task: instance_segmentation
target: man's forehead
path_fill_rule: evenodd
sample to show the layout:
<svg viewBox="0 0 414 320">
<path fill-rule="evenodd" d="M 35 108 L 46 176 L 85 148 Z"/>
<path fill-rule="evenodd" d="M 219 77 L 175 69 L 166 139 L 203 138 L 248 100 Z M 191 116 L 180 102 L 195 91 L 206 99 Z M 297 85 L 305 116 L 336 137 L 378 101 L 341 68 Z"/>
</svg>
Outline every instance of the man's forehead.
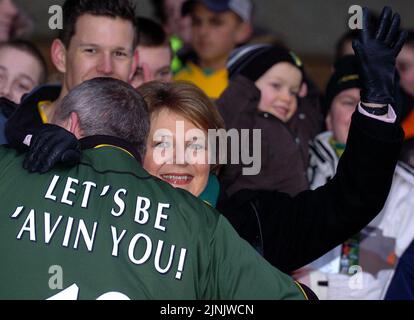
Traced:
<svg viewBox="0 0 414 320">
<path fill-rule="evenodd" d="M 149 47 L 145 46 L 138 46 L 138 52 L 139 52 L 141 56 L 141 58 L 144 58 L 154 60 L 161 59 L 165 60 L 165 59 L 169 60 L 170 59 L 172 54 L 170 49 L 168 45 L 164 45 L 166 46 Z"/>
<path fill-rule="evenodd" d="M 124 47 L 127 49 L 131 49 L 133 45 L 135 34 L 134 25 L 130 21 L 117 17 L 115 18 L 107 16 L 100 16 L 85 14 L 78 18 L 75 27 L 75 33 L 72 38 L 76 40 L 79 46 L 79 43 L 86 44 L 94 44 L 98 46 Z"/>
</svg>

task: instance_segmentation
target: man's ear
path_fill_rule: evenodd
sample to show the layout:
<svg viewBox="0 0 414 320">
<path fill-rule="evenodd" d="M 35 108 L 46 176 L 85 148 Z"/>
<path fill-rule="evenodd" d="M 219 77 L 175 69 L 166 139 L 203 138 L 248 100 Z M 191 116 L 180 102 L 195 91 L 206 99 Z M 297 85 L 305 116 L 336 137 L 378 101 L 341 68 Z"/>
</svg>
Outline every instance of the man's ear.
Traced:
<svg viewBox="0 0 414 320">
<path fill-rule="evenodd" d="M 129 82 L 131 81 L 134 75 L 139 63 L 139 58 L 138 45 L 135 49 L 133 54 L 133 58 L 131 66 L 131 70 L 128 81 Z"/>
<path fill-rule="evenodd" d="M 54 65 L 57 69 L 59 72 L 64 73 L 66 72 L 66 49 L 63 43 L 58 39 L 54 39 L 52 43 L 51 50 L 51 58 Z"/>
<path fill-rule="evenodd" d="M 251 36 L 253 31 L 252 26 L 250 23 L 246 22 L 241 22 L 238 27 L 236 34 L 236 40 L 237 44 L 242 44 L 248 41 Z"/>
<path fill-rule="evenodd" d="M 79 139 L 83 137 L 83 133 L 81 128 L 80 126 L 80 122 L 78 114 L 74 112 L 73 111 L 70 115 L 69 123 L 68 126 L 69 126 L 68 130 L 75 135 L 77 139 Z"/>
</svg>

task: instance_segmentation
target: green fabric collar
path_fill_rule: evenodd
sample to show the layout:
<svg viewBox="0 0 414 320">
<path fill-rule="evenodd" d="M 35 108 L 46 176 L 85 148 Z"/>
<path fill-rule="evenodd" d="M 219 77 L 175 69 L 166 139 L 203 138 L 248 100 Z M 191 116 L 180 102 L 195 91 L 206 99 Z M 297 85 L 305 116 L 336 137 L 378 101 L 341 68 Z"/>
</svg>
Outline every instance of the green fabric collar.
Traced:
<svg viewBox="0 0 414 320">
<path fill-rule="evenodd" d="M 337 142 L 332 136 L 329 140 L 330 145 L 331 145 L 335 152 L 339 159 L 341 157 L 345 149 L 345 144 Z"/>
<path fill-rule="evenodd" d="M 209 76 L 213 75 L 216 71 L 214 69 L 210 68 L 203 68 L 202 71 L 204 75 Z"/>
<path fill-rule="evenodd" d="M 217 201 L 219 196 L 220 188 L 219 182 L 217 177 L 215 174 L 211 174 L 210 173 L 208 182 L 206 187 L 202 193 L 200 194 L 199 198 L 213 207 L 216 207 Z"/>
</svg>

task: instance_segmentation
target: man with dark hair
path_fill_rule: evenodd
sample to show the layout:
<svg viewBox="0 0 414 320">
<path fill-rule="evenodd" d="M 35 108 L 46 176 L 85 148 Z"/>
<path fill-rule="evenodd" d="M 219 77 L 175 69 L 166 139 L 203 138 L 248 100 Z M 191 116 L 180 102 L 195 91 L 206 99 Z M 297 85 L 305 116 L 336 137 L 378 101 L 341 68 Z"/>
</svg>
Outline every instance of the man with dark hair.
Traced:
<svg viewBox="0 0 414 320">
<path fill-rule="evenodd" d="M 136 88 L 145 82 L 156 80 L 166 82 L 172 81 L 172 72 L 171 68 L 172 56 L 172 50 L 167 35 L 161 25 L 150 19 L 138 16 L 137 21 L 139 28 L 138 54 L 139 52 L 139 64 L 130 83 Z"/>
<path fill-rule="evenodd" d="M 96 1 L 66 0 L 62 9 L 64 13 L 63 26 L 59 33 L 59 38 L 66 47 L 68 47 L 72 38 L 76 33 L 76 25 L 79 18 L 83 15 L 88 14 L 90 15 L 114 18 L 119 18 L 127 21 L 134 22 L 135 14 L 135 7 L 130 0 L 120 0 L 116 1 L 110 0 Z M 137 37 L 135 34 L 134 41 L 134 48 L 137 43 Z M 135 27 L 137 25 L 133 23 Z"/>
<path fill-rule="evenodd" d="M 0 299 L 263 299 L 306 299 L 301 286 L 266 262 L 249 244 L 241 239 L 225 218 L 208 205 L 182 190 L 176 189 L 147 173 L 140 164 L 139 150 L 143 152 L 149 128 L 149 116 L 144 100 L 138 92 L 122 81 L 105 78 L 96 78 L 85 82 L 72 90 L 56 108 L 52 122 L 67 129 L 79 139 L 83 150 L 82 162 L 72 169 L 59 167 L 49 173 L 28 175 L 21 167 L 22 157 L 13 150 L 0 147 L 0 200 L 2 204 L 0 220 L 0 251 L 3 257 L 0 267 Z M 58 267 L 62 272 L 62 286 L 56 286 L 49 273 Z M 32 143 L 41 145 L 54 137 L 35 136 Z M 45 125 L 42 130 L 47 133 L 51 125 Z"/>
<path fill-rule="evenodd" d="M 53 64 L 63 75 L 62 87 L 56 86 L 44 86 L 33 92 L 22 101 L 18 109 L 9 120 L 6 126 L 6 136 L 10 144 L 20 149 L 25 149 L 25 145 L 29 145 L 31 135 L 36 132 L 42 123 L 48 123 L 53 116 L 56 106 L 72 88 L 86 80 L 98 77 L 110 77 L 127 82 L 131 80 L 138 61 L 138 54 L 135 47 L 137 39 L 136 32 L 135 7 L 130 0 L 66 0 L 63 6 L 63 19 L 64 27 L 58 38 L 54 40 L 51 47 L 51 55 Z"/>
</svg>

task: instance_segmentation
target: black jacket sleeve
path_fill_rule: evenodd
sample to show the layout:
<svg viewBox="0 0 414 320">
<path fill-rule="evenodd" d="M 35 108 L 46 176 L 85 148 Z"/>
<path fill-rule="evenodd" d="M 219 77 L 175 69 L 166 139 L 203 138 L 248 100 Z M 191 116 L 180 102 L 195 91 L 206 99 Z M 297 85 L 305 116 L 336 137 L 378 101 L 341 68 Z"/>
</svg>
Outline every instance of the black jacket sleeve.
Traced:
<svg viewBox="0 0 414 320">
<path fill-rule="evenodd" d="M 340 160 L 335 177 L 324 186 L 313 191 L 305 191 L 294 197 L 275 191 L 262 191 L 242 190 L 229 198 L 223 197 L 219 198 L 218 208 L 229 220 L 242 237 L 255 246 L 261 242 L 264 257 L 272 264 L 284 272 L 290 272 L 309 263 L 343 242 L 367 225 L 381 210 L 388 196 L 404 133 L 399 125 L 387 123 L 361 115 L 357 110 L 353 116 L 346 149 Z"/>
<path fill-rule="evenodd" d="M 22 101 L 13 113 L 11 113 L 5 126 L 5 134 L 9 144 L 14 148 L 20 151 L 25 151 L 29 148 L 23 142 L 28 134 L 34 135 L 40 128 L 44 124 L 39 113 L 37 105 L 37 101 L 44 100 L 42 96 L 44 90 L 39 90 L 39 92 L 35 92 L 34 94 L 22 99 Z"/>
</svg>

